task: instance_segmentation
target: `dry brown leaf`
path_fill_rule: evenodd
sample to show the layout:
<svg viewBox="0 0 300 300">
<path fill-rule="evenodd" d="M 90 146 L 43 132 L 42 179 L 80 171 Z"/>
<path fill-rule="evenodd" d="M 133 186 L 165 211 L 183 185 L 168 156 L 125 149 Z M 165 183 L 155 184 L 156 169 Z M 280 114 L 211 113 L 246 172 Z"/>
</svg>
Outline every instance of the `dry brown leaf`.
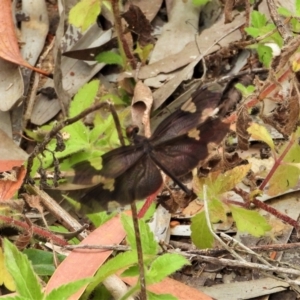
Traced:
<svg viewBox="0 0 300 300">
<path fill-rule="evenodd" d="M 238 145 L 239 149 L 244 150 L 248 150 L 249 146 L 248 141 L 251 135 L 247 132 L 247 130 L 249 126 L 251 121 L 252 121 L 249 115 L 247 108 L 243 105 L 244 106 L 240 107 L 237 113 L 237 121 L 236 126 L 237 130 L 236 131 L 238 138 Z"/>
<path fill-rule="evenodd" d="M 152 93 L 149 87 L 144 84 L 140 81 L 138 81 L 135 87 L 134 91 L 134 95 L 132 101 L 131 112 L 133 124 L 137 125 L 139 128 L 143 128 L 144 130 L 144 135 L 149 138 L 151 136 L 150 123 L 150 114 L 153 101 Z"/>
<path fill-rule="evenodd" d="M 23 183 L 23 180 L 26 174 L 26 170 L 23 165 L 20 167 L 15 167 L 12 171 L 12 173 L 3 173 L 6 175 L 2 175 L 0 179 L 0 202 L 11 199 Z M 10 175 L 12 176 L 8 177 L 6 177 Z"/>
</svg>

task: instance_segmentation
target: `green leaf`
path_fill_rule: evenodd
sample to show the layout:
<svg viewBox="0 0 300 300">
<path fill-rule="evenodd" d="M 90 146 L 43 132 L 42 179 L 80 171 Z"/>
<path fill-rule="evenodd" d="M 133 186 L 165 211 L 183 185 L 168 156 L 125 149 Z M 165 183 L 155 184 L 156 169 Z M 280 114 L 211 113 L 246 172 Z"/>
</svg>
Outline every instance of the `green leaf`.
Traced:
<svg viewBox="0 0 300 300">
<path fill-rule="evenodd" d="M 15 296 L 1 296 L 1 300 L 32 300 L 34 299 L 24 297 L 17 295 L 13 295 Z"/>
<path fill-rule="evenodd" d="M 261 32 L 258 28 L 252 27 L 248 27 L 246 28 L 245 29 L 246 33 L 254 38 L 256 38 L 260 36 Z"/>
<path fill-rule="evenodd" d="M 285 17 L 289 17 L 293 15 L 292 14 L 287 8 L 283 7 L 279 7 L 277 11 L 278 11 L 279 14 Z"/>
<path fill-rule="evenodd" d="M 261 62 L 265 65 L 264 66 L 268 68 L 269 67 L 272 60 L 272 50 L 269 46 L 261 45 L 263 44 L 258 44 L 257 50 L 260 62 Z"/>
<path fill-rule="evenodd" d="M 157 283 L 181 268 L 185 265 L 190 265 L 189 261 L 181 255 L 179 254 L 171 254 L 167 253 L 163 255 L 156 258 L 152 263 L 150 268 L 146 273 L 146 282 L 149 284 Z"/>
<path fill-rule="evenodd" d="M 251 22 L 252 26 L 259 29 L 266 25 L 267 21 L 267 19 L 265 15 L 259 12 L 254 10 L 251 15 Z"/>
<path fill-rule="evenodd" d="M 295 135 L 295 140 L 292 146 L 286 155 L 283 159 L 283 163 L 279 165 L 269 182 L 269 187 L 267 193 L 271 196 L 280 194 L 296 186 L 298 182 L 300 174 L 300 170 L 296 164 L 300 162 L 300 146 L 297 141 L 300 136 L 300 129 L 299 127 Z M 280 150 L 280 154 L 283 153 L 288 145 L 288 141 Z"/>
<path fill-rule="evenodd" d="M 229 205 L 232 213 L 232 215 L 236 223 L 237 229 L 241 232 L 246 232 L 256 237 L 264 236 L 265 234 L 273 228 L 267 223 L 266 219 L 257 212 L 256 211 L 252 211 L 232 205 Z"/>
<path fill-rule="evenodd" d="M 91 222 L 92 222 L 95 227 L 99 227 L 106 222 L 113 218 L 117 213 L 118 212 L 108 214 L 106 211 L 102 211 L 104 212 L 90 213 L 86 215 Z"/>
<path fill-rule="evenodd" d="M 300 0 L 296 0 L 295 3 L 295 14 L 298 18 L 300 15 Z"/>
<path fill-rule="evenodd" d="M 102 266 L 94 277 L 94 281 L 95 285 L 97 285 L 103 281 L 106 278 L 111 275 L 116 273 L 118 270 L 130 267 L 131 266 L 136 263 L 137 263 L 137 252 L 133 250 L 127 252 L 118 254 L 117 256 L 111 259 Z"/>
<path fill-rule="evenodd" d="M 300 23 L 296 18 L 292 18 L 291 20 L 292 28 L 295 33 L 299 33 L 300 31 Z"/>
<path fill-rule="evenodd" d="M 92 278 L 88 278 L 84 279 L 81 279 L 61 286 L 51 291 L 45 298 L 45 300 L 52 300 L 63 299 L 67 299 L 74 294 L 80 289 L 87 284 L 92 281 Z"/>
<path fill-rule="evenodd" d="M 212 198 L 208 203 L 209 213 L 211 222 L 214 223 L 221 221 L 225 222 L 227 219 L 227 217 L 225 209 L 222 202 L 219 200 L 215 198 Z"/>
<path fill-rule="evenodd" d="M 150 300 L 176 300 L 179 299 L 170 294 L 157 294 L 147 291 L 147 299 Z"/>
<path fill-rule="evenodd" d="M 28 258 L 32 264 L 34 269 L 35 273 L 41 276 L 49 276 L 53 274 L 56 268 L 55 269 L 54 262 L 53 253 L 36 249 L 25 249 L 23 252 Z M 60 262 L 65 258 L 65 256 L 57 254 L 57 256 Z"/>
<path fill-rule="evenodd" d="M 0 283 L 1 287 L 3 284 L 8 290 L 12 291 L 16 291 L 16 287 L 14 279 L 8 271 L 5 264 L 6 262 L 2 247 L 1 249 L 0 247 Z"/>
<path fill-rule="evenodd" d="M 252 123 L 248 129 L 247 130 L 251 135 L 252 138 L 256 140 L 259 140 L 265 142 L 274 152 L 275 148 L 274 143 L 272 138 L 265 126 L 256 123 Z"/>
<path fill-rule="evenodd" d="M 145 221 L 140 219 L 139 222 L 140 233 L 141 237 L 142 249 L 144 255 L 151 255 L 149 256 L 156 254 L 158 249 L 158 245 L 155 239 L 153 234 L 150 230 L 149 226 L 145 222 Z M 132 249 L 136 249 L 136 235 L 133 226 L 132 217 L 124 214 L 121 215 L 121 220 L 125 231 L 126 231 L 127 236 L 127 240 Z"/>
<path fill-rule="evenodd" d="M 82 0 L 76 4 L 70 11 L 69 16 L 69 23 L 81 29 L 83 32 L 96 22 L 97 17 L 100 13 L 101 7 L 101 0 Z"/>
<path fill-rule="evenodd" d="M 43 299 L 42 287 L 41 286 L 36 275 L 33 270 L 32 266 L 27 257 L 27 256 L 18 251 L 16 247 L 5 238 L 3 242 L 6 265 L 7 269 L 15 281 L 17 293 L 22 297 L 36 300 Z"/>
<path fill-rule="evenodd" d="M 118 95 L 109 93 L 109 94 L 104 95 L 101 97 L 101 101 L 108 100 L 110 100 L 113 104 L 118 105 L 125 105 L 129 103 L 125 101 L 119 96 Z"/>
<path fill-rule="evenodd" d="M 192 0 L 193 5 L 198 6 L 203 6 L 207 4 L 210 0 Z"/>
<path fill-rule="evenodd" d="M 134 277 L 139 275 L 139 267 L 136 265 L 134 265 L 130 267 L 125 270 L 121 275 L 123 277 Z"/>
<path fill-rule="evenodd" d="M 229 170 L 222 174 L 222 173 L 218 174 L 217 178 L 212 179 L 212 184 L 209 188 L 209 194 L 211 194 L 212 190 L 215 196 L 222 194 L 231 190 L 239 183 L 243 180 L 250 170 L 251 166 L 252 165 L 249 164 L 245 165 L 241 165 Z"/>
<path fill-rule="evenodd" d="M 104 51 L 97 55 L 95 59 L 96 59 L 97 62 L 102 63 L 108 64 L 110 65 L 114 64 L 119 65 L 123 67 L 124 65 L 122 57 L 118 54 L 114 52 L 108 51 Z"/>
<path fill-rule="evenodd" d="M 79 90 L 71 102 L 69 110 L 69 117 L 73 117 L 77 115 L 83 111 L 84 110 L 88 108 L 94 103 L 99 87 L 100 81 L 98 80 L 92 80 L 92 81 L 86 84 L 81 88 Z"/>
<path fill-rule="evenodd" d="M 252 85 L 248 85 L 247 87 L 240 83 L 237 83 L 235 86 L 235 88 L 239 90 L 242 94 L 244 97 L 248 97 L 249 95 L 253 94 L 253 93 L 256 89 L 256 87 Z"/>
<path fill-rule="evenodd" d="M 204 211 L 203 211 L 192 217 L 191 222 L 191 233 L 192 231 L 191 237 L 193 242 L 196 246 L 198 248 L 203 249 L 210 248 L 213 246 L 214 238 L 210 231 L 209 230 L 206 220 Z"/>
<path fill-rule="evenodd" d="M 143 47 L 142 48 L 138 42 L 135 50 L 134 51 L 139 57 L 142 63 L 146 63 L 147 59 L 148 59 L 151 52 L 153 48 L 153 44 L 147 44 L 147 45 Z"/>
</svg>

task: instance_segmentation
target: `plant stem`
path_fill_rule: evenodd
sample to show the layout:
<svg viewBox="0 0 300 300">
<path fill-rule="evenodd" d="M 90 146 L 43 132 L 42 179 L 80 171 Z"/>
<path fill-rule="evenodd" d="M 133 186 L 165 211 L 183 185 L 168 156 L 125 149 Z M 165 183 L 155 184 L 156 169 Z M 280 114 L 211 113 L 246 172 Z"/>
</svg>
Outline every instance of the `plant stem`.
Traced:
<svg viewBox="0 0 300 300">
<path fill-rule="evenodd" d="M 147 300 L 146 284 L 145 277 L 145 273 L 143 259 L 143 254 L 142 250 L 141 239 L 138 221 L 137 211 L 135 202 L 134 201 L 131 205 L 133 224 L 136 236 L 136 243 L 138 259 L 138 263 L 140 274 L 140 282 L 141 288 L 140 299 L 143 300 Z"/>
</svg>

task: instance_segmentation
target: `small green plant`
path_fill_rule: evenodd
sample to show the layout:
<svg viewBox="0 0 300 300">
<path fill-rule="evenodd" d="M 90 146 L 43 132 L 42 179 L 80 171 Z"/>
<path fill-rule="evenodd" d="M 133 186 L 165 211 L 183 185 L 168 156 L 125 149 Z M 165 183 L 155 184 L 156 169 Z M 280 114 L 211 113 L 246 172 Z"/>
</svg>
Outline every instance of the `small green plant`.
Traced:
<svg viewBox="0 0 300 300">
<path fill-rule="evenodd" d="M 92 127 L 85 126 L 83 119 L 66 127 L 61 132 L 65 144 L 65 148 L 62 152 L 55 151 L 57 144 L 56 140 L 52 139 L 48 145 L 46 150 L 35 159 L 31 172 L 31 176 L 34 177 L 39 168 L 50 170 L 54 163 L 54 157 L 61 162 L 60 166 L 62 170 L 69 171 L 74 164 L 86 160 L 91 160 L 97 169 L 101 169 L 101 155 L 111 149 L 120 145 L 117 133 L 111 113 L 105 118 L 96 114 Z M 93 105 L 95 101 L 99 85 L 99 80 L 94 80 L 82 87 L 76 95 L 70 105 L 69 116 L 71 118 L 77 115 L 87 108 Z M 116 95 L 109 94 L 102 97 L 99 101 L 104 101 L 110 98 L 116 104 L 124 104 Z M 48 132 L 52 129 L 54 124 L 50 124 L 41 127 L 38 132 Z M 30 131 L 26 131 L 28 135 L 38 141 L 40 139 L 38 133 Z M 120 120 L 123 121 L 128 112 L 125 110 L 123 113 L 119 114 Z"/>
<path fill-rule="evenodd" d="M 252 37 L 256 39 L 260 39 L 259 43 L 249 46 L 249 48 L 254 49 L 258 52 L 259 60 L 263 63 L 265 67 L 269 67 L 273 57 L 273 51 L 270 45 L 273 44 L 277 45 L 281 49 L 283 45 L 283 41 L 279 33 L 277 32 L 276 27 L 273 23 L 269 22 L 268 21 L 265 15 L 257 11 L 253 11 L 251 15 L 251 26 L 244 30 Z"/>
<path fill-rule="evenodd" d="M 2 299 L 17 300 L 23 299 L 34 300 L 48 300 L 67 299 L 76 292 L 82 287 L 91 281 L 91 279 L 84 279 L 69 283 L 70 284 L 63 285 L 47 294 L 47 295 L 43 292 L 43 288 L 39 281 L 27 256 L 18 251 L 16 247 L 6 239 L 4 239 L 3 244 L 5 259 L 6 267 L 8 271 L 12 277 L 15 283 L 17 295 L 13 296 L 2 297 Z"/>
<path fill-rule="evenodd" d="M 30 261 L 31 260 L 39 274 L 43 276 L 51 275 L 53 271 L 52 261 L 52 254 L 43 251 L 31 250 L 26 250 L 26 255 L 18 251 L 16 247 L 6 239 L 3 243 L 6 267 L 13 279 L 18 295 L 14 297 L 8 297 L 3 299 L 28 299 L 37 300 L 42 299 L 46 300 L 59 299 L 66 299 L 73 294 L 83 286 L 90 282 L 83 299 L 87 299 L 88 296 L 104 279 L 122 269 L 126 269 L 121 276 L 134 276 L 138 277 L 139 273 L 137 264 L 136 240 L 131 217 L 122 214 L 122 223 L 127 234 L 127 241 L 131 250 L 117 255 L 100 268 L 97 274 L 92 278 L 79 280 L 62 286 L 54 290 L 47 295 L 43 293 L 41 285 Z M 160 281 L 185 265 L 190 264 L 184 257 L 178 254 L 168 254 L 158 255 L 159 247 L 153 235 L 145 221 L 140 220 L 139 223 L 142 240 L 142 246 L 144 258 L 145 276 L 147 285 L 151 285 Z M 155 295 L 149 292 L 148 299 L 177 299 L 170 295 Z M 141 284 L 137 283 L 128 292 L 122 299 L 126 300 L 129 296 L 138 292 Z"/>
<path fill-rule="evenodd" d="M 222 174 L 219 172 L 210 173 L 207 178 L 195 179 L 195 185 L 199 199 L 203 198 L 203 186 L 207 185 L 207 194 L 209 214 L 211 223 L 226 222 L 230 212 L 236 224 L 237 230 L 241 232 L 246 232 L 256 237 L 262 236 L 272 229 L 265 218 L 257 212 L 236 205 L 237 203 L 228 202 L 221 198 L 221 194 L 232 190 L 246 175 L 250 169 L 250 164 L 239 166 Z M 297 184 L 300 174 L 300 144 L 297 142 L 300 136 L 300 127 L 291 136 L 290 140 L 283 144 L 280 148 L 276 150 L 272 138 L 264 126 L 254 123 L 248 129 L 248 131 L 254 139 L 262 141 L 269 146 L 273 155 L 275 161 L 273 166 L 258 189 L 248 194 L 248 205 L 252 202 L 257 206 L 266 209 L 268 208 L 259 201 L 254 198 L 264 191 L 266 193 L 271 196 L 275 196 L 283 193 Z M 192 218 L 192 223 L 191 227 L 193 243 L 200 248 L 212 248 L 214 239 L 207 225 L 204 212 L 201 212 Z M 268 185 L 267 192 L 263 189 Z M 292 225 L 298 227 L 296 223 Z"/>
<path fill-rule="evenodd" d="M 294 13 L 290 12 L 287 8 L 283 7 L 279 7 L 278 9 L 278 13 L 283 16 L 289 18 L 287 17 L 291 17 L 290 23 L 292 28 L 292 31 L 295 33 L 299 33 L 300 31 L 300 23 L 299 19 L 300 15 L 300 1 L 298 0 L 296 0 L 295 3 L 295 11 Z"/>
<path fill-rule="evenodd" d="M 207 191 L 208 205 L 211 223 L 226 222 L 228 217 L 226 213 L 231 212 L 236 224 L 238 231 L 247 232 L 254 236 L 263 236 L 267 231 L 271 230 L 271 226 L 267 222 L 258 212 L 249 210 L 245 208 L 238 207 L 235 205 L 224 203 L 221 199 L 220 195 L 234 188 L 246 175 L 250 169 L 250 164 L 239 166 L 222 174 L 218 172 L 210 174 L 207 178 L 200 180 L 196 183 L 198 191 L 197 192 L 199 198 L 203 198 L 203 188 L 204 184 L 208 187 Z M 192 218 L 192 223 L 191 227 L 193 243 L 198 247 L 203 249 L 212 247 L 214 239 L 207 225 L 204 211 L 203 211 Z"/>
<path fill-rule="evenodd" d="M 69 22 L 75 26 L 81 29 L 83 32 L 88 29 L 91 25 L 95 23 L 97 16 L 100 14 L 101 10 L 101 0 L 81 0 L 70 10 L 69 17 Z"/>
<path fill-rule="evenodd" d="M 245 98 L 253 94 L 256 89 L 255 86 L 251 85 L 248 85 L 247 87 L 241 84 L 242 83 L 237 83 L 235 86 L 235 88 L 239 90 Z"/>
<path fill-rule="evenodd" d="M 168 254 L 158 255 L 159 247 L 158 243 L 156 242 L 153 234 L 144 220 L 139 220 L 139 224 L 143 254 L 146 284 L 149 285 L 159 282 L 168 276 L 189 263 L 184 257 L 178 254 Z M 139 270 L 137 264 L 136 239 L 131 216 L 122 215 L 121 220 L 127 235 L 126 238 L 128 244 L 132 250 L 117 255 L 100 268 L 98 272 L 94 277 L 93 281 L 87 289 L 87 292 L 84 299 L 87 299 L 88 296 L 104 279 L 122 269 L 126 269 L 122 274 L 122 276 L 133 276 L 137 277 L 139 274 Z M 140 284 L 139 282 L 130 289 L 126 295 L 124 295 L 122 299 L 126 299 L 131 295 L 133 295 L 140 290 Z M 148 299 L 177 299 L 170 295 L 154 295 L 148 292 Z"/>
</svg>

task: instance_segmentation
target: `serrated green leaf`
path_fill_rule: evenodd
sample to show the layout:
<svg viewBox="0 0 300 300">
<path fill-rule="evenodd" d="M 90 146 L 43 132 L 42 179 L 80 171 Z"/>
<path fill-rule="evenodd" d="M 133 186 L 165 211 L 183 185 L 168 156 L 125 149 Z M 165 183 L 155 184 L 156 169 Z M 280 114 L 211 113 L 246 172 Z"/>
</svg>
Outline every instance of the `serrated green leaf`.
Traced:
<svg viewBox="0 0 300 300">
<path fill-rule="evenodd" d="M 120 97 L 118 95 L 109 93 L 109 94 L 104 95 L 101 97 L 101 101 L 109 100 L 115 105 L 125 105 L 129 103 L 125 101 Z"/>
<path fill-rule="evenodd" d="M 100 13 L 101 9 L 101 0 L 82 0 L 76 4 L 70 11 L 69 16 L 69 23 L 74 25 L 76 27 L 80 28 L 83 32 L 92 25 L 96 22 L 97 17 Z"/>
<path fill-rule="evenodd" d="M 248 164 L 246 165 L 241 165 L 234 168 L 218 175 L 218 177 L 212 182 L 213 186 L 208 188 L 211 189 L 211 187 L 214 191 L 215 195 L 219 195 L 223 193 L 231 190 L 239 183 L 243 180 L 249 171 L 252 165 Z"/>
<path fill-rule="evenodd" d="M 266 193 L 270 196 L 275 196 L 281 194 L 294 187 L 298 183 L 298 179 L 300 175 L 300 171 L 298 167 L 287 164 L 286 165 L 282 165 L 277 168 L 276 171 L 272 177 L 269 182 L 269 187 Z"/>
<path fill-rule="evenodd" d="M 179 299 L 170 294 L 157 294 L 147 291 L 147 299 L 150 300 L 177 300 Z"/>
<path fill-rule="evenodd" d="M 107 262 L 102 266 L 94 277 L 94 281 L 97 285 L 103 281 L 106 278 L 111 275 L 115 274 L 118 270 L 122 269 L 127 268 L 136 263 L 137 263 L 137 252 L 134 250 L 119 254 L 118 255 Z"/>
<path fill-rule="evenodd" d="M 295 13 L 298 18 L 300 15 L 300 1 L 298 0 L 296 0 L 295 3 Z"/>
<path fill-rule="evenodd" d="M 299 33 L 300 29 L 300 23 L 296 18 L 292 18 L 290 22 L 291 22 L 293 31 L 296 33 Z"/>
<path fill-rule="evenodd" d="M 146 282 L 149 284 L 157 283 L 166 277 L 172 274 L 176 271 L 183 267 L 184 265 L 188 265 L 190 264 L 188 260 L 181 255 L 177 254 L 173 254 L 167 253 L 163 255 L 156 258 L 152 263 L 150 268 L 146 273 Z"/>
<path fill-rule="evenodd" d="M 227 219 L 227 217 L 225 209 L 221 201 L 215 198 L 212 198 L 208 203 L 209 213 L 211 222 L 214 223 L 221 221 L 225 222 Z"/>
<path fill-rule="evenodd" d="M 99 227 L 106 222 L 113 218 L 117 213 L 118 212 L 108 214 L 106 211 L 102 211 L 104 212 L 91 213 L 90 215 L 90 213 L 86 215 L 91 222 L 92 222 L 95 227 Z"/>
<path fill-rule="evenodd" d="M 19 295 L 22 297 L 36 300 L 43 299 L 43 295 L 41 286 L 36 275 L 33 270 L 32 266 L 27 257 L 27 256 L 18 251 L 16 247 L 6 239 L 4 239 L 3 244 L 4 248 L 5 260 L 7 269 L 11 275 L 14 279 L 16 285 L 16 289 Z"/>
<path fill-rule="evenodd" d="M 123 277 L 134 277 L 139 275 L 139 267 L 136 265 L 134 265 L 130 267 L 125 270 L 121 275 Z"/>
<path fill-rule="evenodd" d="M 232 205 L 230 205 L 230 210 L 231 208 L 232 215 L 236 223 L 237 229 L 241 232 L 246 232 L 256 237 L 264 236 L 265 234 L 273 228 L 267 223 L 266 219 L 257 212 L 256 211 L 252 211 Z"/>
<path fill-rule="evenodd" d="M 88 278 L 84 279 L 81 279 L 61 286 L 51 291 L 45 298 L 45 300 L 50 300 L 67 299 L 74 294 L 80 289 L 92 281 L 92 278 Z"/>
<path fill-rule="evenodd" d="M 252 27 L 248 27 L 246 28 L 245 29 L 246 33 L 252 37 L 255 38 L 259 37 L 260 35 L 261 34 L 259 29 L 257 28 Z"/>
<path fill-rule="evenodd" d="M 53 253 L 36 249 L 25 249 L 23 252 L 28 258 L 32 264 L 35 273 L 41 276 L 49 276 L 53 274 L 56 268 L 55 268 L 54 264 Z M 57 255 L 58 258 L 60 262 L 66 257 L 62 255 Z"/>
<path fill-rule="evenodd" d="M 92 81 L 86 84 L 81 88 L 79 90 L 75 96 L 74 97 L 70 104 L 69 112 L 69 116 L 72 117 L 76 116 L 84 110 L 88 108 L 94 103 L 99 87 L 100 81 L 98 80 L 92 80 Z"/>
<path fill-rule="evenodd" d="M 292 165 L 295 164 L 300 163 L 300 155 L 299 157 L 300 149 L 300 145 L 296 142 L 300 135 L 300 127 L 295 134 L 295 141 L 291 148 L 290 148 L 288 152 L 283 159 L 283 163 L 279 165 L 269 182 L 269 187 L 267 191 L 268 195 L 272 196 L 280 194 L 294 187 L 298 182 L 300 174 L 300 171 L 297 165 Z M 288 141 L 280 150 L 280 154 L 283 153 L 288 145 Z"/>
<path fill-rule="evenodd" d="M 113 119 L 111 115 L 107 118 L 106 119 L 102 118 L 99 114 L 96 114 L 94 121 L 94 127 L 91 129 L 90 134 L 90 139 L 91 143 L 95 143 L 104 140 L 98 138 L 103 135 L 107 130 L 113 126 Z"/>
<path fill-rule="evenodd" d="M 102 63 L 108 64 L 110 65 L 114 64 L 119 65 L 123 67 L 124 63 L 123 62 L 123 58 L 118 54 L 114 52 L 108 51 L 104 51 L 97 55 L 95 59 L 96 59 L 97 62 Z"/>
<path fill-rule="evenodd" d="M 207 187 L 207 194 L 209 199 L 218 198 L 219 195 L 223 193 L 231 190 L 239 183 L 240 183 L 250 170 L 250 164 L 246 165 L 242 165 L 238 166 L 233 169 L 229 170 L 224 173 L 219 172 L 221 171 L 211 172 L 206 178 L 194 178 L 194 188 L 199 198 L 203 198 L 203 186 L 206 185 Z"/>
<path fill-rule="evenodd" d="M 258 11 L 256 11 L 254 10 L 251 14 L 251 23 L 253 27 L 257 28 L 261 28 L 266 25 L 267 21 L 267 20 L 266 16 Z"/>
<path fill-rule="evenodd" d="M 261 62 L 265 65 L 264 66 L 268 68 L 269 67 L 273 57 L 272 56 L 272 49 L 270 47 L 260 44 L 258 44 L 257 50 L 260 62 Z"/>
<path fill-rule="evenodd" d="M 253 139 L 262 141 L 266 143 L 273 151 L 275 148 L 273 140 L 271 136 L 267 130 L 265 126 L 256 123 L 252 123 L 248 129 L 247 130 L 251 135 Z"/>
<path fill-rule="evenodd" d="M 154 236 L 149 227 L 148 224 L 146 224 L 144 220 L 139 220 L 139 224 L 141 239 L 143 254 L 146 255 L 153 255 L 157 253 L 158 245 L 154 238 Z M 121 217 L 121 221 L 125 231 L 126 231 L 127 237 L 126 237 L 128 242 L 132 249 L 136 249 L 136 237 L 135 232 L 133 226 L 132 217 L 128 216 L 129 215 L 122 214 Z"/>
<path fill-rule="evenodd" d="M 193 242 L 196 246 L 198 248 L 203 249 L 210 248 L 213 246 L 214 238 L 208 228 L 204 212 L 200 212 L 191 219 L 191 233 L 192 231 L 191 237 Z"/>
<path fill-rule="evenodd" d="M 277 11 L 278 11 L 279 14 L 285 17 L 289 17 L 293 15 L 292 14 L 287 8 L 283 7 L 279 7 Z"/>
</svg>

